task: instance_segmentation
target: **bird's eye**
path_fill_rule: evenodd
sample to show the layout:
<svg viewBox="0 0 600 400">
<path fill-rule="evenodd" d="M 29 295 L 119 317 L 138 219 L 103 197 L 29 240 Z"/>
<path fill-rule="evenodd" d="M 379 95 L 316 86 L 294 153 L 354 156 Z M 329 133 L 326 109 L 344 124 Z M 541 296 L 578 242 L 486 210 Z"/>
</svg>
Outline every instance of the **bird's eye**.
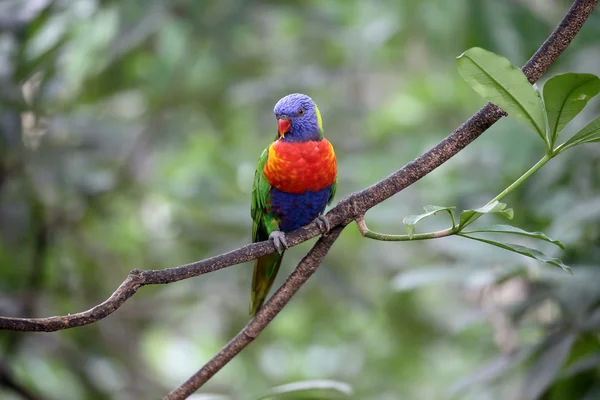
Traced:
<svg viewBox="0 0 600 400">
<path fill-rule="evenodd" d="M 305 111 L 305 109 L 304 108 L 300 108 L 297 113 L 300 116 L 304 115 Z"/>
</svg>

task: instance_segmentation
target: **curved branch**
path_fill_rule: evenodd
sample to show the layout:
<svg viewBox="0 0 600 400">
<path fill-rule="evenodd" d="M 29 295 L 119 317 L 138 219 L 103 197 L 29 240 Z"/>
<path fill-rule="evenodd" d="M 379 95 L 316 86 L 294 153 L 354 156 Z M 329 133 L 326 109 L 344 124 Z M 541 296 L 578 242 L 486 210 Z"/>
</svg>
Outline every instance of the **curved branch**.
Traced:
<svg viewBox="0 0 600 400">
<path fill-rule="evenodd" d="M 354 203 L 352 207 L 361 214 L 419 180 L 452 157 L 477 138 L 486 130 L 502 117 L 507 115 L 503 110 L 493 104 L 488 103 L 435 147 L 425 153 L 388 177 L 367 188 L 344 199 L 341 203 Z M 521 69 L 531 83 L 537 81 L 541 76 L 568 46 L 577 34 L 597 4 L 599 0 L 575 0 L 560 23 L 548 38 Z M 340 205 L 327 214 L 332 224 L 341 222 L 349 211 Z"/>
<path fill-rule="evenodd" d="M 182 385 L 172 391 L 163 399 L 168 400 L 185 399 L 197 390 L 252 341 L 284 307 L 291 298 L 315 271 L 344 227 L 353 220 L 362 221 L 366 211 L 418 180 L 445 162 L 474 140 L 506 113 L 496 106 L 489 103 L 435 147 L 383 180 L 360 192 L 348 196 L 326 215 L 331 223 L 337 225 L 330 235 L 322 237 L 299 264 L 286 281 L 248 324 L 208 362 Z M 560 24 L 522 69 L 531 83 L 535 82 L 567 47 L 579 31 L 599 0 L 575 0 Z"/>
<path fill-rule="evenodd" d="M 207 363 L 183 384 L 169 393 L 164 399 L 169 400 L 184 399 L 193 393 L 257 337 L 284 307 L 292 297 L 316 270 L 346 225 L 340 225 L 332 230 L 327 236 L 322 236 L 303 259 L 299 263 L 283 284 L 242 330 Z"/>
<path fill-rule="evenodd" d="M 275 251 L 272 242 L 267 241 L 247 245 L 224 254 L 181 266 L 159 270 L 133 270 L 115 292 L 104 302 L 84 312 L 62 316 L 43 318 L 22 318 L 0 317 L 0 330 L 31 331 L 39 331 L 50 332 L 90 324 L 106 317 L 116 310 L 142 286 L 154 284 L 165 284 L 197 276 L 251 260 Z M 346 197 L 327 213 L 327 217 L 332 227 L 348 224 L 373 207 L 417 181 L 441 165 L 477 138 L 506 113 L 496 106 L 488 103 L 440 143 L 390 176 L 363 190 Z M 576 0 L 559 25 L 522 69 L 530 82 L 535 82 L 567 47 L 579 31 L 599 0 Z M 321 234 L 316 223 L 312 223 L 287 235 L 289 245 L 293 246 Z"/>
</svg>

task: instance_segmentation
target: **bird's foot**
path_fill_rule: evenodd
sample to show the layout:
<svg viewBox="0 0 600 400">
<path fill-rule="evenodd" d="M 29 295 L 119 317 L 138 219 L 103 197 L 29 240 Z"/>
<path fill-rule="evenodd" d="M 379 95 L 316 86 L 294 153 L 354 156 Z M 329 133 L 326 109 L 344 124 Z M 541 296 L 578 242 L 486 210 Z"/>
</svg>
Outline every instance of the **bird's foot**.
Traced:
<svg viewBox="0 0 600 400">
<path fill-rule="evenodd" d="M 285 233 L 279 230 L 274 230 L 276 231 L 271 232 L 268 239 L 272 240 L 277 252 L 281 255 L 286 248 L 287 250 L 288 246 L 287 241 Z"/>
<path fill-rule="evenodd" d="M 323 215 L 319 215 L 315 220 L 315 222 L 323 235 L 327 235 L 331 229 L 331 225 L 327 218 Z"/>
</svg>

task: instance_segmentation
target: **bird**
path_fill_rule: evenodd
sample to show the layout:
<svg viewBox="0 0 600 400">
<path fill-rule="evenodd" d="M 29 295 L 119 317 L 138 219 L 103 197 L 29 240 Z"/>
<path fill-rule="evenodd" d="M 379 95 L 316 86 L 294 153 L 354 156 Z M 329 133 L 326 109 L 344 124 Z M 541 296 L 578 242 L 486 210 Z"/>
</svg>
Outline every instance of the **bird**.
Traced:
<svg viewBox="0 0 600 400">
<path fill-rule="evenodd" d="M 333 146 L 324 136 L 322 117 L 318 107 L 309 96 L 295 92 L 282 98 L 274 106 L 274 112 L 277 123 L 277 133 L 273 141 L 261 154 L 255 174 L 251 200 L 252 234 L 253 243 L 271 239 L 277 252 L 260 257 L 254 261 L 253 277 L 251 289 L 250 314 L 253 317 L 263 305 L 280 267 L 287 244 L 286 234 L 296 229 L 315 221 L 321 232 L 326 235 L 330 228 L 330 224 L 323 214 L 327 204 L 331 203 L 335 195 L 337 186 L 337 162 Z"/>
</svg>

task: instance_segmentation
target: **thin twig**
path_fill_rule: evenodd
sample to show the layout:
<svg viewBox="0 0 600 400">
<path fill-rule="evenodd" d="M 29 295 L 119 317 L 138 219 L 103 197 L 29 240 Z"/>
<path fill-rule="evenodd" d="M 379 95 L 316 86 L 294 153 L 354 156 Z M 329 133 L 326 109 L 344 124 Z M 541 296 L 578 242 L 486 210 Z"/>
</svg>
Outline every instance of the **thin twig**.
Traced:
<svg viewBox="0 0 600 400">
<path fill-rule="evenodd" d="M 380 241 L 413 241 L 439 238 L 451 236 L 457 233 L 458 229 L 454 223 L 452 227 L 446 229 L 433 232 L 406 234 L 386 234 L 373 231 L 368 228 L 364 219 L 364 216 L 358 216 L 355 221 L 362 236 L 368 238 Z"/>
</svg>

